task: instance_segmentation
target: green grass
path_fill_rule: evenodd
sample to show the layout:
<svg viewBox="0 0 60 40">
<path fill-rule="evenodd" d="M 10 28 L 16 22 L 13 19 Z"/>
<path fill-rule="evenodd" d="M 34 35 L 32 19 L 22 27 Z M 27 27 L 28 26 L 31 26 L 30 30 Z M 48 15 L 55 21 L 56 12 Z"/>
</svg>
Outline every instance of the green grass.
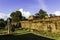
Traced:
<svg viewBox="0 0 60 40">
<path fill-rule="evenodd" d="M 36 35 L 45 37 L 53 39 L 58 39 L 60 36 L 56 35 L 58 34 L 52 33 L 45 33 L 33 32 L 33 34 L 37 34 Z"/>
<path fill-rule="evenodd" d="M 7 34 L 7 30 L 5 29 L 0 29 L 0 35 Z"/>
<path fill-rule="evenodd" d="M 60 40 L 60 36 L 54 33 L 51 33 L 47 32 L 49 33 L 42 32 L 38 32 L 36 31 L 32 32 L 25 30 L 16 29 L 15 32 L 11 32 L 10 34 L 18 36 L 16 35 L 22 35 L 31 33 L 35 35 L 44 37 L 57 40 Z M 7 30 L 3 29 L 1 29 L 0 32 L 0 34 L 5 34 L 6 35 L 7 34 Z"/>
<path fill-rule="evenodd" d="M 29 31 L 25 30 L 16 30 L 16 31 L 12 33 L 15 35 L 20 35 L 30 33 Z"/>
<path fill-rule="evenodd" d="M 60 36 L 58 34 L 54 33 L 46 32 L 47 33 L 43 32 L 38 32 L 36 31 L 32 32 L 25 30 L 16 30 L 13 34 L 15 33 L 15 35 L 19 35 L 24 34 L 32 33 L 36 35 L 48 38 L 55 39 L 59 39 Z"/>
</svg>

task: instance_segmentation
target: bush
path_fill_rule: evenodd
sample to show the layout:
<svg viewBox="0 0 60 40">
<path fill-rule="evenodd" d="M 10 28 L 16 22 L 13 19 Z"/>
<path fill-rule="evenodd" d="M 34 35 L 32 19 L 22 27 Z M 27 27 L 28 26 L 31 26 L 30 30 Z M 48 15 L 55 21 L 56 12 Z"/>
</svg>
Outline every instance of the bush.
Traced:
<svg viewBox="0 0 60 40">
<path fill-rule="evenodd" d="M 14 32 L 15 31 L 15 27 L 14 24 L 11 28 L 11 31 Z"/>
</svg>

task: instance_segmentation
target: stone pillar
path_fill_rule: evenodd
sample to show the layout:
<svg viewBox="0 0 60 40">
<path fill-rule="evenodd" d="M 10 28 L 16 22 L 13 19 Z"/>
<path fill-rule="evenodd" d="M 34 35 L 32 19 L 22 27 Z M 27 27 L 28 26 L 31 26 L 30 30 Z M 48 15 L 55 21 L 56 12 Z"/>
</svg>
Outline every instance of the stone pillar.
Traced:
<svg viewBox="0 0 60 40">
<path fill-rule="evenodd" d="M 7 20 L 8 24 L 7 22 L 8 30 L 8 34 L 10 34 L 10 20 L 9 19 Z"/>
</svg>

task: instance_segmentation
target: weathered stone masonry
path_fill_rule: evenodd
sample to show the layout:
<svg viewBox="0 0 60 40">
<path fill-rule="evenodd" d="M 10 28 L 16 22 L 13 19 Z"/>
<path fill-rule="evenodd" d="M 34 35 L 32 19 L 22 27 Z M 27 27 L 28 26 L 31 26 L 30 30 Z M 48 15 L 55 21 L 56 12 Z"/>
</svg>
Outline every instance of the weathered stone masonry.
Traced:
<svg viewBox="0 0 60 40">
<path fill-rule="evenodd" d="M 27 29 L 36 30 L 41 31 L 42 29 L 42 31 L 55 32 L 60 32 L 60 16 L 55 16 L 57 17 L 50 17 L 43 19 L 35 19 L 29 20 L 21 21 L 21 24 L 22 28 Z M 30 19 L 31 19 L 31 18 L 30 17 Z"/>
</svg>

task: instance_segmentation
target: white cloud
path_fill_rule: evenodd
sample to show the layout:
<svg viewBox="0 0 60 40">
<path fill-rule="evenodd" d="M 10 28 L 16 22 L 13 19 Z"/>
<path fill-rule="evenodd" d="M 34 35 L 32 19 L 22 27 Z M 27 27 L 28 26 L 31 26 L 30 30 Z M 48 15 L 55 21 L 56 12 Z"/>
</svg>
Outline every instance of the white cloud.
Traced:
<svg viewBox="0 0 60 40">
<path fill-rule="evenodd" d="M 24 11 L 21 7 L 21 9 L 18 10 L 21 11 L 23 16 L 25 16 L 27 18 L 32 14 L 28 11 Z"/>
<path fill-rule="evenodd" d="M 10 14 L 0 13 L 0 20 L 2 18 L 6 20 L 9 16 L 10 18 Z"/>
<path fill-rule="evenodd" d="M 19 9 L 19 11 L 21 11 L 23 16 L 25 16 L 27 18 L 32 14 L 28 11 L 24 11 L 23 9 Z M 10 18 L 10 14 L 8 14 L 0 12 L 0 20 L 2 18 L 6 20 L 9 16 Z"/>
<path fill-rule="evenodd" d="M 56 16 L 60 16 L 60 11 L 56 11 L 51 14 L 55 14 Z"/>
</svg>

